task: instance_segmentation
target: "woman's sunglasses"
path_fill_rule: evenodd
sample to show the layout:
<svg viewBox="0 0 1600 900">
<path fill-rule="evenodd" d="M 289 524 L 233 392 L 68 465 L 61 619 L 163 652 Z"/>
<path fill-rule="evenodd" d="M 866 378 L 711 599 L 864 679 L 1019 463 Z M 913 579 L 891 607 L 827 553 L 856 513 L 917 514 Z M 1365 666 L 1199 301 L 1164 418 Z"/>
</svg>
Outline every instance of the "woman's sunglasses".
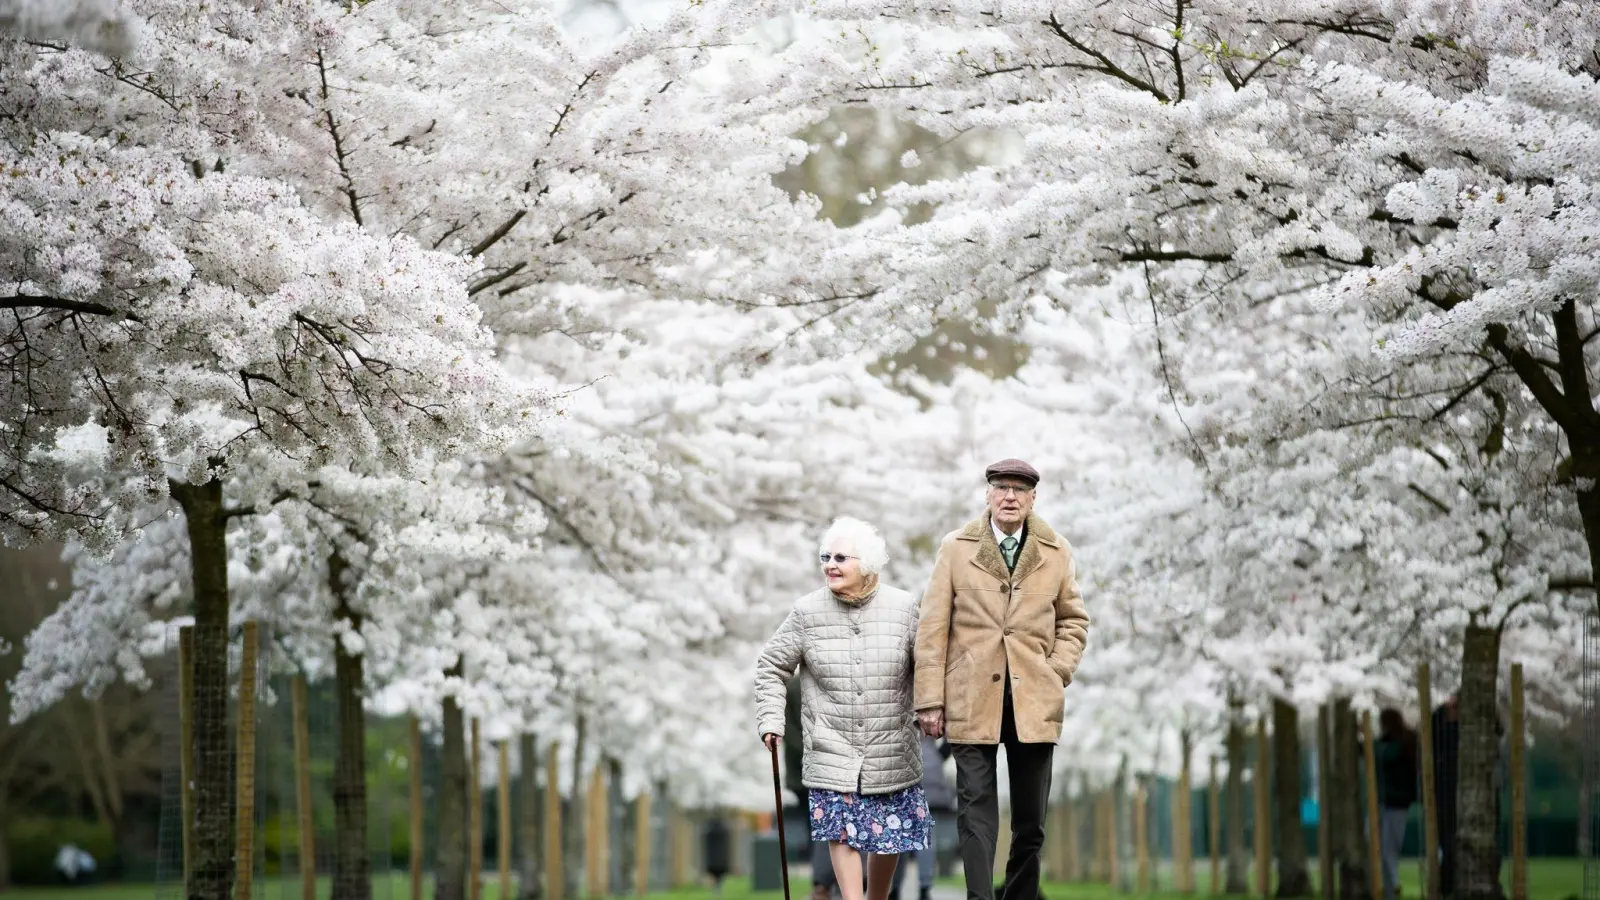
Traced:
<svg viewBox="0 0 1600 900">
<path fill-rule="evenodd" d="M 856 557 L 838 553 L 832 554 L 822 553 L 819 557 L 820 562 L 825 565 L 831 561 L 841 565 L 850 559 L 859 559 Z"/>
</svg>

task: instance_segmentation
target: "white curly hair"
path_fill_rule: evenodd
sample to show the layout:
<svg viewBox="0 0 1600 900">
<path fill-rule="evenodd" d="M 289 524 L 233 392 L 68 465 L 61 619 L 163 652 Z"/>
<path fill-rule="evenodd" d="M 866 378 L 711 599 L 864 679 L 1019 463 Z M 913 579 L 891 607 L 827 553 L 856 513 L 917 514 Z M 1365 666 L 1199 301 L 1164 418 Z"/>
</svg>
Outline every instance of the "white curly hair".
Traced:
<svg viewBox="0 0 1600 900">
<path fill-rule="evenodd" d="M 819 555 L 829 551 L 830 546 L 836 541 L 848 546 L 859 559 L 861 569 L 864 575 L 880 574 L 889 561 L 888 548 L 885 540 L 874 526 L 862 520 L 850 517 L 840 517 L 835 519 L 823 533 L 818 544 Z"/>
</svg>

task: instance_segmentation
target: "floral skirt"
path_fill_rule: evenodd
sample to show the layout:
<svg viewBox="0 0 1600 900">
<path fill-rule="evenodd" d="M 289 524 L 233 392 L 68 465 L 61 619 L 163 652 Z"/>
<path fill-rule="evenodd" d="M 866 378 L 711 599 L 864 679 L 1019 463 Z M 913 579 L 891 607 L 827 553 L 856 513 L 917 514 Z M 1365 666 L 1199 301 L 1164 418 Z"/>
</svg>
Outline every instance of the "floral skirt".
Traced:
<svg viewBox="0 0 1600 900">
<path fill-rule="evenodd" d="M 930 846 L 932 818 L 921 784 L 889 794 L 867 795 L 812 788 L 808 791 L 812 841 L 820 842 L 840 842 L 860 851 L 876 854 L 896 854 L 916 851 Z"/>
</svg>

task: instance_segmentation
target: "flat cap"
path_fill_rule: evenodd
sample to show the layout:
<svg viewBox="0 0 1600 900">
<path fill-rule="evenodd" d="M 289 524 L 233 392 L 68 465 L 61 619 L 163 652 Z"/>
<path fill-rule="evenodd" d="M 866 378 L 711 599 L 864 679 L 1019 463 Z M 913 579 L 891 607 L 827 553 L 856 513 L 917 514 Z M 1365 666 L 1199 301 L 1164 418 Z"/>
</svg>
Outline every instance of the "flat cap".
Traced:
<svg viewBox="0 0 1600 900">
<path fill-rule="evenodd" d="M 1019 459 L 1009 458 L 994 463 L 988 466 L 985 471 L 985 480 L 992 480 L 998 477 L 1012 477 L 1027 481 L 1030 485 L 1036 485 L 1040 479 L 1039 473 L 1029 464 Z"/>
</svg>

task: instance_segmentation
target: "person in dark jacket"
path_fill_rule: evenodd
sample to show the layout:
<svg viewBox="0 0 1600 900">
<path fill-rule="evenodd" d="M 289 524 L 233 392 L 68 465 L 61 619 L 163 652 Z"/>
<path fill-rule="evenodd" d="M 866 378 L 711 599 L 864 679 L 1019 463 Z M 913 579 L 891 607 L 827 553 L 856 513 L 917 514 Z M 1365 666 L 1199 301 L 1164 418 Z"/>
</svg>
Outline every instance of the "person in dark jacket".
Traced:
<svg viewBox="0 0 1600 900">
<path fill-rule="evenodd" d="M 1384 708 L 1379 715 L 1379 737 L 1373 742 L 1380 810 L 1379 829 L 1384 900 L 1395 900 L 1399 894 L 1398 879 L 1399 861 L 1411 808 L 1416 803 L 1419 791 L 1418 769 L 1419 747 L 1417 736 L 1407 725 L 1402 714 L 1395 708 Z"/>
<path fill-rule="evenodd" d="M 720 816 L 714 816 L 706 824 L 703 834 L 703 865 L 706 872 L 713 879 L 713 896 L 721 896 L 722 882 L 731 869 L 731 838 L 728 826 Z"/>
<path fill-rule="evenodd" d="M 948 741 L 924 736 L 921 743 L 923 766 L 923 786 L 930 810 L 934 813 L 934 840 L 926 847 L 915 854 L 919 886 L 918 900 L 931 900 L 932 889 L 937 875 L 939 853 L 954 844 L 956 797 L 955 788 L 944 772 L 945 761 L 952 756 L 953 751 Z M 906 865 L 899 865 L 890 892 L 891 900 L 899 897 Z"/>
</svg>

